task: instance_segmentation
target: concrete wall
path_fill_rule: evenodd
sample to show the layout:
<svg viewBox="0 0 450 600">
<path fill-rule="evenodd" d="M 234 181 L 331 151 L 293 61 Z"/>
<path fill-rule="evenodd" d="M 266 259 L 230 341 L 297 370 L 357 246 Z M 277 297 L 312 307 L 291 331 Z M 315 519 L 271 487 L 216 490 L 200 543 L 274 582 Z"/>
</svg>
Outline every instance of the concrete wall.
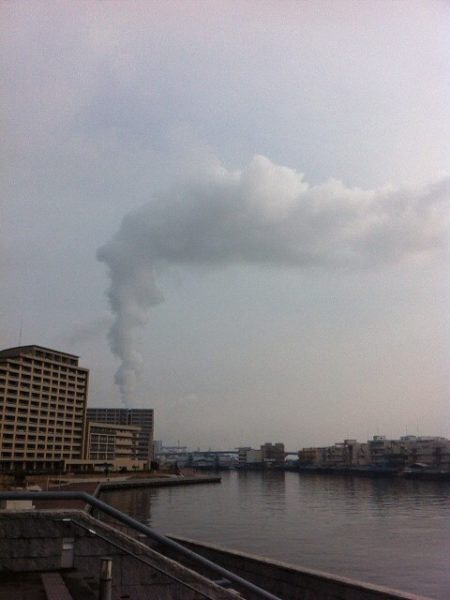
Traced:
<svg viewBox="0 0 450 600">
<path fill-rule="evenodd" d="M 72 566 L 80 572 L 86 581 L 95 588 L 97 584 L 101 557 L 110 555 L 113 559 L 113 590 L 119 595 L 127 595 L 134 600 L 147 600 L 152 597 L 161 600 L 193 600 L 199 598 L 198 594 L 164 574 L 167 573 L 218 600 L 237 600 L 234 594 L 221 588 L 194 572 L 161 555 L 145 545 L 100 522 L 81 511 L 0 511 L 0 572 L 49 571 Z M 151 563 L 153 567 L 146 565 L 105 541 L 76 526 L 72 523 L 64 522 L 64 518 L 70 518 L 113 540 L 123 548 L 138 555 Z M 66 549 L 63 553 L 63 541 Z"/>
<path fill-rule="evenodd" d="M 431 600 L 421 596 L 400 592 L 383 587 L 367 584 L 346 578 L 339 577 L 316 571 L 298 568 L 292 565 L 266 559 L 241 552 L 228 550 L 211 544 L 206 544 L 179 537 L 172 538 L 199 554 L 286 600 Z M 246 592 L 244 597 L 249 600 L 257 600 L 257 596 Z"/>
</svg>

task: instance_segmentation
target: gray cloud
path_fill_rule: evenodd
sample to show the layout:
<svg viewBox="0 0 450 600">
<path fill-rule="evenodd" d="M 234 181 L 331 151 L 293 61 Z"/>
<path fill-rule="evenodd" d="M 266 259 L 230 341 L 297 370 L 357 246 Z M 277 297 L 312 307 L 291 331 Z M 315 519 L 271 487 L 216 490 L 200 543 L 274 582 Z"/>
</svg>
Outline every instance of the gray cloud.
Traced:
<svg viewBox="0 0 450 600">
<path fill-rule="evenodd" d="M 108 315 L 103 315 L 84 323 L 73 325 L 69 330 L 57 336 L 58 341 L 64 343 L 70 347 L 88 343 L 94 340 L 100 335 L 104 335 L 111 326 L 111 317 Z"/>
<path fill-rule="evenodd" d="M 446 176 L 420 187 L 387 187 L 371 190 L 349 188 L 339 181 L 331 180 L 319 185 L 309 185 L 301 174 L 289 168 L 276 165 L 263 156 L 256 156 L 244 170 L 228 170 L 214 160 L 208 160 L 168 193 L 157 195 L 148 203 L 125 216 L 120 228 L 110 241 L 98 250 L 98 259 L 107 264 L 111 280 L 108 296 L 115 320 L 109 332 L 111 350 L 122 361 L 115 378 L 125 403 L 130 400 L 140 366 L 140 357 L 135 348 L 135 333 L 145 325 L 150 308 L 164 300 L 157 284 L 157 271 L 171 265 L 219 266 L 248 264 L 274 266 L 341 268 L 372 268 L 402 261 L 423 261 L 438 257 L 448 251 L 450 202 L 450 177 Z"/>
</svg>

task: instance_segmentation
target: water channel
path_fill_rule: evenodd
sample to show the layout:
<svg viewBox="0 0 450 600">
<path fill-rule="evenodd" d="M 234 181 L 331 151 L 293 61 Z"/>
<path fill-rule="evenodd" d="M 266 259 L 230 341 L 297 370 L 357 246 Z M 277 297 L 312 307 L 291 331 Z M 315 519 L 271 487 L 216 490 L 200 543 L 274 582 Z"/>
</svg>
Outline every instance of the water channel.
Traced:
<svg viewBox="0 0 450 600">
<path fill-rule="evenodd" d="M 450 482 L 411 481 L 392 479 L 375 479 L 325 475 L 301 475 L 290 472 L 221 472 L 222 483 L 168 488 L 136 489 L 104 493 L 101 498 L 161 532 L 184 536 L 319 570 L 444 600 L 450 597 Z"/>
</svg>

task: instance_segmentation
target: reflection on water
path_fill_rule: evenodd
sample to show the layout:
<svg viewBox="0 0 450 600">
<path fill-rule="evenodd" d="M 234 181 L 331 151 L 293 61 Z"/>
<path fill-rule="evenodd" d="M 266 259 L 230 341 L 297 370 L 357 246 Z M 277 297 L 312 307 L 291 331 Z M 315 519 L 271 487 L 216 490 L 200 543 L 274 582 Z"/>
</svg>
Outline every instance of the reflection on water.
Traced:
<svg viewBox="0 0 450 600">
<path fill-rule="evenodd" d="M 122 512 L 136 518 L 142 522 L 147 524 L 151 524 L 151 512 L 153 507 L 157 502 L 157 497 L 152 497 L 151 490 L 144 488 L 139 488 L 138 490 L 134 489 L 103 493 L 101 498 Z M 96 513 L 95 516 L 102 517 Z"/>
<path fill-rule="evenodd" d="M 222 474 L 222 484 L 116 491 L 105 494 L 101 497 L 116 507 L 161 531 L 211 542 L 307 567 L 443 599 L 450 598 L 450 484 L 446 482 L 432 482 L 311 475 L 277 472 L 231 472 Z"/>
</svg>

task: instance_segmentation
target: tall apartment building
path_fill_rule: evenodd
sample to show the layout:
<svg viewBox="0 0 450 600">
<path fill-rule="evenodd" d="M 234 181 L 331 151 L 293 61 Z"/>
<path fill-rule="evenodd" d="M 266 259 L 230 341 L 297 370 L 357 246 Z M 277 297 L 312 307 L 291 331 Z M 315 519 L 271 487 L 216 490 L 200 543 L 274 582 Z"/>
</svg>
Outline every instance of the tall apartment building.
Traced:
<svg viewBox="0 0 450 600">
<path fill-rule="evenodd" d="M 67 460 L 80 460 L 84 458 L 85 444 L 85 434 L 84 427 L 86 415 L 89 370 L 78 365 L 79 357 L 70 354 L 34 345 L 29 345 L 7 349 L 0 351 L 0 469 L 7 472 L 20 467 L 29 470 L 62 470 Z"/>
<path fill-rule="evenodd" d="M 154 418 L 154 413 L 153 409 L 137 409 L 115 408 L 94 408 L 89 407 L 87 410 L 87 419 L 89 422 L 104 423 L 114 425 L 132 425 L 137 426 L 141 429 L 138 435 L 138 446 L 137 459 L 146 461 L 149 464 L 153 458 L 153 440 Z"/>
</svg>

